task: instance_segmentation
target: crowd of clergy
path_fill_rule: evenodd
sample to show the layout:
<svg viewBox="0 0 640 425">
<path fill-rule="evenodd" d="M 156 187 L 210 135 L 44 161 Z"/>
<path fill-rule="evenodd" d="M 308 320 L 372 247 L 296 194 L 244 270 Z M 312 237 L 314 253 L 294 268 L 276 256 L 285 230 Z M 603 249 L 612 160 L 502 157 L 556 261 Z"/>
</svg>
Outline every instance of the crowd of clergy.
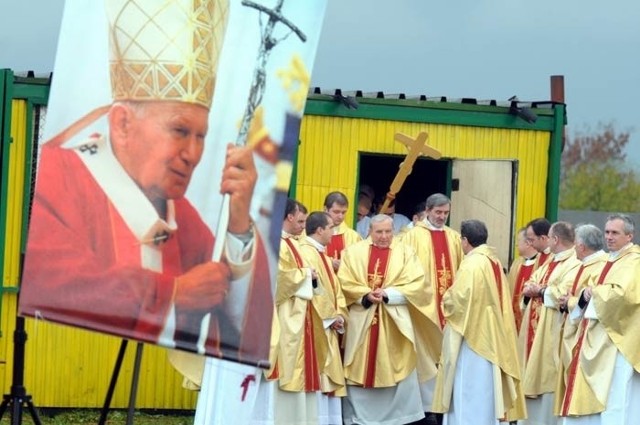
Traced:
<svg viewBox="0 0 640 425">
<path fill-rule="evenodd" d="M 273 405 L 276 424 L 500 424 L 640 424 L 640 326 L 640 253 L 640 246 L 633 244 L 634 222 L 624 214 L 609 215 L 603 230 L 592 224 L 551 223 L 544 218 L 534 219 L 517 232 L 517 257 L 509 267 L 503 267 L 494 249 L 487 244 L 488 230 L 483 222 L 473 219 L 461 221 L 459 233 L 446 225 L 452 201 L 444 194 L 431 194 L 408 226 L 394 229 L 394 214 L 359 214 L 359 224 L 366 215 L 367 234 L 362 235 L 344 223 L 350 206 L 345 195 L 336 191 L 326 195 L 323 211 L 310 212 L 299 202 L 289 198 L 284 216 L 276 289 L 270 370 L 264 376 L 276 384 Z"/>
</svg>

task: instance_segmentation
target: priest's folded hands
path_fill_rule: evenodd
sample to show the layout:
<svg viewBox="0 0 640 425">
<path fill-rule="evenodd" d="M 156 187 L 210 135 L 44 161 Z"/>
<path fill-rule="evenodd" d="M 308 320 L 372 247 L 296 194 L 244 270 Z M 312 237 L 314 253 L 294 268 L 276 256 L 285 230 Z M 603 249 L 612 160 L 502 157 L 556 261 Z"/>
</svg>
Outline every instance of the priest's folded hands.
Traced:
<svg viewBox="0 0 640 425">
<path fill-rule="evenodd" d="M 544 287 L 534 282 L 530 281 L 525 286 L 523 291 L 523 295 L 526 297 L 531 298 L 542 296 L 542 294 L 541 293 Z"/>
</svg>

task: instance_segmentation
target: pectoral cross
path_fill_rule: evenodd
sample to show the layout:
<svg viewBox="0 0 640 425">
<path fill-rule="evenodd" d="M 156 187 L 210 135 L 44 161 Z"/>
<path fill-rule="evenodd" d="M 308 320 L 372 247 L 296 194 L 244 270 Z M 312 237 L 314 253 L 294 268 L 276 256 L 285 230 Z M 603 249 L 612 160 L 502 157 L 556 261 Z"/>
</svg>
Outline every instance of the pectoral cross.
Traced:
<svg viewBox="0 0 640 425">
<path fill-rule="evenodd" d="M 442 154 L 437 150 L 429 146 L 426 142 L 428 136 L 426 132 L 421 132 L 415 139 L 402 133 L 395 133 L 395 140 L 400 142 L 407 146 L 408 152 L 403 162 L 400 164 L 398 172 L 395 177 L 386 196 L 383 204 L 379 211 L 381 213 L 385 213 L 391 202 L 395 199 L 395 195 L 399 192 L 407 177 L 411 174 L 414 163 L 422 155 L 431 157 L 438 160 Z"/>
<path fill-rule="evenodd" d="M 438 270 L 439 278 L 438 276 L 439 287 L 438 289 L 440 294 L 443 295 L 446 290 L 451 279 L 451 272 L 448 270 L 440 270 L 439 272 Z"/>
<path fill-rule="evenodd" d="M 438 290 L 441 296 L 447 290 L 449 286 L 449 282 L 451 281 L 452 275 L 451 271 L 446 268 L 445 254 L 442 254 L 441 259 L 441 268 L 437 271 L 438 277 Z"/>
<path fill-rule="evenodd" d="M 374 273 L 368 275 L 368 278 L 370 286 L 375 289 L 381 286 L 383 276 L 379 273 L 380 259 L 376 259 L 376 261 L 374 267 Z"/>
</svg>

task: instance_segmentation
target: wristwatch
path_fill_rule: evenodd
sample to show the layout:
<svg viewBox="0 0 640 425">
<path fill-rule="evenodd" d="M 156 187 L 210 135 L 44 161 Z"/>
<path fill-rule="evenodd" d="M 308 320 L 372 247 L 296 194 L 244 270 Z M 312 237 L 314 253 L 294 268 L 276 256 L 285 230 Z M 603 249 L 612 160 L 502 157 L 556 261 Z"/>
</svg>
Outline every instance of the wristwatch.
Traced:
<svg viewBox="0 0 640 425">
<path fill-rule="evenodd" d="M 236 233 L 230 232 L 228 233 L 234 236 L 234 237 L 238 239 L 245 245 L 251 241 L 253 239 L 254 235 L 254 223 L 252 219 L 250 222 L 250 226 L 248 231 L 243 233 Z"/>
</svg>

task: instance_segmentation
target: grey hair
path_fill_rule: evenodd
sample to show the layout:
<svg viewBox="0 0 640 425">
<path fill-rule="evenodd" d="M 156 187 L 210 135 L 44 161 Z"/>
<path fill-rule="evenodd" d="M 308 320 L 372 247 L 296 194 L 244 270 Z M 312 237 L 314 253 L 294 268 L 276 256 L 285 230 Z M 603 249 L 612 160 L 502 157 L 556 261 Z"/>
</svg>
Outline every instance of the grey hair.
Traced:
<svg viewBox="0 0 640 425">
<path fill-rule="evenodd" d="M 439 193 L 435 193 L 431 195 L 426 199 L 426 210 L 431 210 L 432 208 L 450 204 L 451 202 L 450 198 L 443 194 Z"/>
<path fill-rule="evenodd" d="M 604 243 L 603 234 L 601 230 L 596 226 L 592 224 L 580 224 L 575 230 L 575 240 L 583 244 L 589 249 L 593 251 L 598 251 L 604 248 Z"/>
<path fill-rule="evenodd" d="M 370 228 L 372 228 L 374 224 L 381 223 L 386 221 L 390 221 L 393 222 L 393 220 L 389 215 L 383 214 L 377 214 L 370 219 Z"/>
<path fill-rule="evenodd" d="M 626 235 L 633 234 L 635 229 L 635 224 L 631 217 L 625 214 L 618 213 L 612 214 L 607 217 L 607 222 L 617 219 L 621 220 L 623 223 L 623 230 Z"/>
</svg>

